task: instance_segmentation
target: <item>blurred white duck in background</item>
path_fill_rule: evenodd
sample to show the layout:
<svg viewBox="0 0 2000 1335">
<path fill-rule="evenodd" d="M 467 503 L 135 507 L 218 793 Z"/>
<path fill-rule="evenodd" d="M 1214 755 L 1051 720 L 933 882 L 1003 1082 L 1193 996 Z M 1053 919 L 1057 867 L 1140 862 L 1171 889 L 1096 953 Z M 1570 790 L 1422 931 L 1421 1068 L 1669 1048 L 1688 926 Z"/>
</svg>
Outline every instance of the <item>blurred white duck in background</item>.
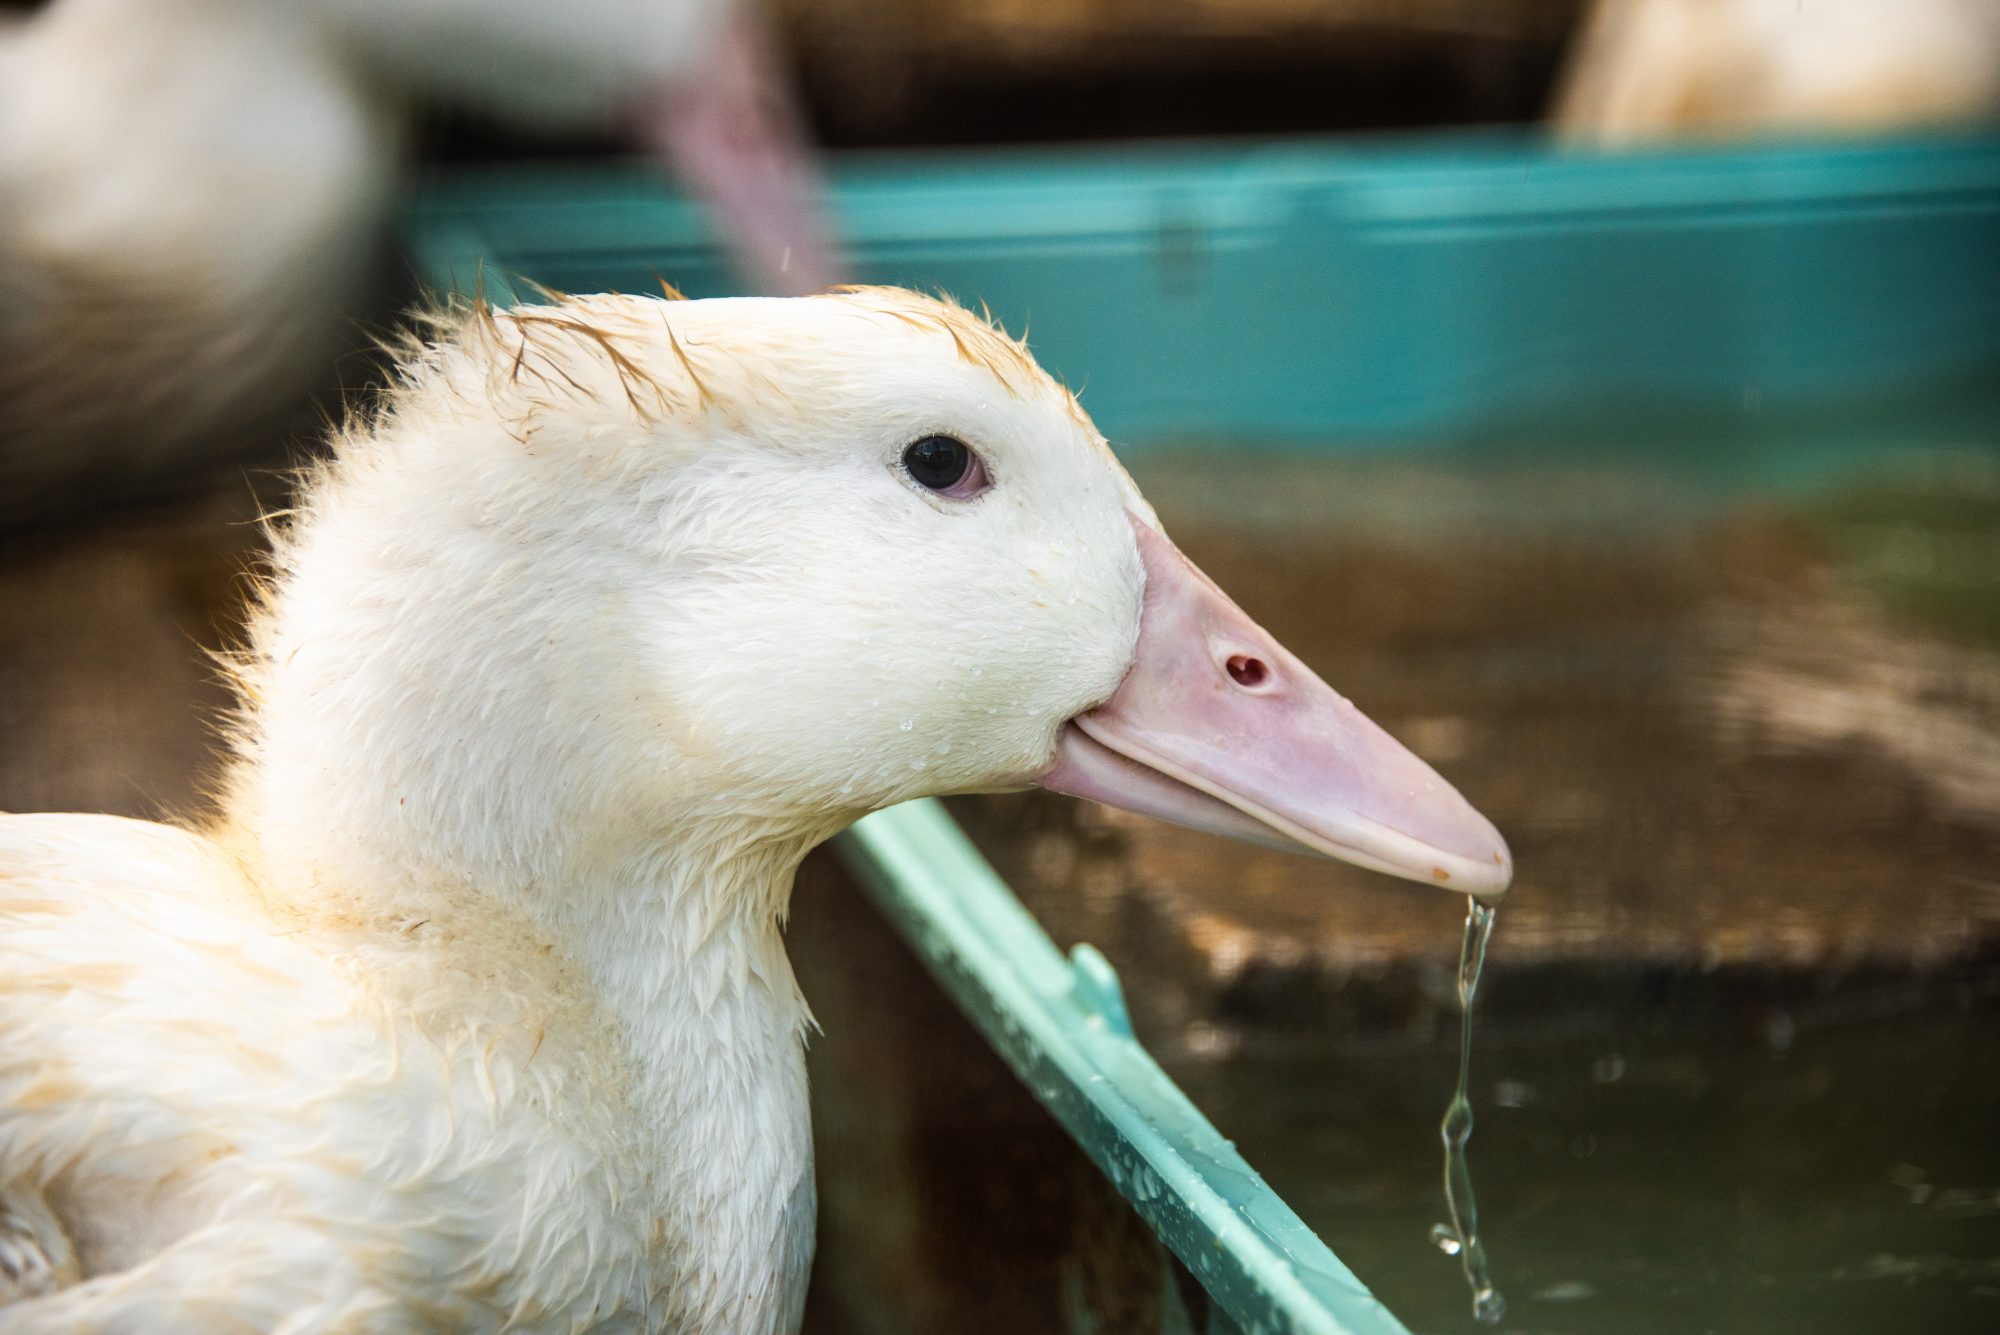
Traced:
<svg viewBox="0 0 2000 1335">
<path fill-rule="evenodd" d="M 122 0 L 62 0 L 0 32 L 0 525 L 30 517 L 54 499 L 131 491 L 164 472 L 238 448 L 329 376 L 369 277 L 403 162 L 410 114 L 420 99 L 447 99 L 529 128 L 623 127 L 670 162 L 721 214 L 719 226 L 759 285 L 781 293 L 814 291 L 839 277 L 798 118 L 758 16 L 721 0 Z"/>
<path fill-rule="evenodd" d="M 1511 870 L 1500 836 L 1452 788 L 1271 640 L 1178 553 L 1076 403 L 1010 339 L 955 307 L 889 289 L 800 298 L 664 302 L 608 295 L 458 319 L 404 361 L 399 384 L 306 489 L 243 660 L 238 756 L 215 822 L 199 831 L 84 814 L 0 817 L 0 1305 L 0 1330 L 587 1330 L 786 1332 L 798 1327 L 813 1244 L 814 1201 L 802 1038 L 810 1022 L 780 937 L 794 871 L 806 850 L 865 812 L 918 796 L 1042 784 L 1479 894 L 1503 889 Z"/>
<path fill-rule="evenodd" d="M 2000 0 L 1597 0 L 1576 43 L 1556 104 L 1555 124 L 1568 137 L 1609 145 L 1667 138 L 1877 132 L 1975 122 L 2000 117 Z"/>
</svg>

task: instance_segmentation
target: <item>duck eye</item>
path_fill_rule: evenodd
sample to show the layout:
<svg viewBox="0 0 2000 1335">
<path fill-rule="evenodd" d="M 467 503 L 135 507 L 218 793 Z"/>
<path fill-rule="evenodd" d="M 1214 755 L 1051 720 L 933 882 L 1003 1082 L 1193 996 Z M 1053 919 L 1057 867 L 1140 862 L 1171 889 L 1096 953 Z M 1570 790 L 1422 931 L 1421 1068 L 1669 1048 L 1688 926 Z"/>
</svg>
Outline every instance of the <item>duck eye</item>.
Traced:
<svg viewBox="0 0 2000 1335">
<path fill-rule="evenodd" d="M 903 466 L 913 480 L 926 489 L 953 499 L 968 499 L 984 491 L 990 485 L 982 460 L 963 442 L 951 436 L 931 435 L 918 440 L 907 447 L 902 456 Z"/>
</svg>

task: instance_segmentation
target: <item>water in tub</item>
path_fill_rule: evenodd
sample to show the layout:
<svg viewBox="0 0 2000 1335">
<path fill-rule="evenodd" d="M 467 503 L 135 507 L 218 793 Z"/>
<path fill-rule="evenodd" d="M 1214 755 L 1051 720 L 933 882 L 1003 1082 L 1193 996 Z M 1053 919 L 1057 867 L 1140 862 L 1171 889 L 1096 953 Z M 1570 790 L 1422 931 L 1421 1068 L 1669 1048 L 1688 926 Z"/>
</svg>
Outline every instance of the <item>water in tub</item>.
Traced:
<svg viewBox="0 0 2000 1335">
<path fill-rule="evenodd" d="M 2000 1330 L 2000 434 L 1988 411 L 1958 435 L 1829 443 L 1840 422 L 1704 444 L 1701 437 L 1375 453 L 1201 450 L 1134 454 L 1133 471 L 1181 545 L 1259 620 L 1459 785 L 1511 838 L 1519 873 L 1485 969 L 1469 1096 L 1479 1113 L 1479 1230 L 1497 1258 L 1509 1331 L 1946 1332 Z M 1460 901 L 1339 866 L 1261 852 L 1051 798 L 1013 795 L 958 804 L 973 831 L 1061 941 L 1094 940 L 1121 969 L 1142 1036 L 1252 1164 L 1416 1332 L 1477 1330 L 1462 1279 L 1427 1241 L 1440 1218 L 1438 1115 L 1460 1066 Z M 1453 1244 L 1474 1231 L 1467 1197 L 1440 1232 Z"/>
</svg>

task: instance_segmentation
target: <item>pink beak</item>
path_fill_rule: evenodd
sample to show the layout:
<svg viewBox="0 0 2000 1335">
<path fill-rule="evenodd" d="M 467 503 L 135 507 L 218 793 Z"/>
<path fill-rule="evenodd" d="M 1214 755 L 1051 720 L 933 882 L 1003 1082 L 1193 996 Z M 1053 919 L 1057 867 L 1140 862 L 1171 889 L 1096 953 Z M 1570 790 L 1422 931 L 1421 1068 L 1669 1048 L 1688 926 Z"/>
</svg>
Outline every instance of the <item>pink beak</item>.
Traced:
<svg viewBox="0 0 2000 1335">
<path fill-rule="evenodd" d="M 1154 527 L 1133 516 L 1146 581 L 1135 662 L 1111 699 L 1064 726 L 1055 765 L 1038 780 L 1042 787 L 1283 850 L 1316 854 L 1474 895 L 1498 896 L 1512 880 L 1511 856 L 1501 835 L 1448 782 L 1328 686 L 1254 622 Z"/>
<path fill-rule="evenodd" d="M 764 293 L 803 296 L 847 279 L 846 265 L 822 204 L 823 182 L 791 83 L 791 74 L 766 23 L 747 5 L 738 5 L 692 80 L 681 83 L 639 108 L 639 138 L 665 158 L 691 192 L 706 204 L 740 268 Z"/>
</svg>

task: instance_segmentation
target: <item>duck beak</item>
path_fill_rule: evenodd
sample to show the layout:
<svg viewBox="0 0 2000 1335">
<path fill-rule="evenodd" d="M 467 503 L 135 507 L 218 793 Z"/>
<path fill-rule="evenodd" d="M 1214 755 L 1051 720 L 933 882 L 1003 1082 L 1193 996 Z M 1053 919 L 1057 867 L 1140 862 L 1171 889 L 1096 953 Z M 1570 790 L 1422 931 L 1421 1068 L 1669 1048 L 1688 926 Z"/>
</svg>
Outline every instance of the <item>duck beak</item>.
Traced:
<svg viewBox="0 0 2000 1335">
<path fill-rule="evenodd" d="M 1112 698 L 1063 727 L 1054 766 L 1036 781 L 1042 786 L 1187 826 L 1289 851 L 1311 853 L 1478 896 L 1504 892 L 1512 876 L 1511 856 L 1498 831 L 1438 774 L 1332 689 L 1245 614 L 1156 528 L 1131 515 L 1146 578 L 1140 632 L 1133 664 Z"/>
<path fill-rule="evenodd" d="M 845 266 L 821 201 L 823 181 L 792 86 L 792 75 L 767 24 L 751 5 L 737 5 L 694 77 L 641 105 L 637 128 L 641 139 L 664 158 L 687 188 L 709 208 L 717 231 L 732 252 L 740 269 L 765 293 L 804 296 L 846 279 Z"/>
</svg>

